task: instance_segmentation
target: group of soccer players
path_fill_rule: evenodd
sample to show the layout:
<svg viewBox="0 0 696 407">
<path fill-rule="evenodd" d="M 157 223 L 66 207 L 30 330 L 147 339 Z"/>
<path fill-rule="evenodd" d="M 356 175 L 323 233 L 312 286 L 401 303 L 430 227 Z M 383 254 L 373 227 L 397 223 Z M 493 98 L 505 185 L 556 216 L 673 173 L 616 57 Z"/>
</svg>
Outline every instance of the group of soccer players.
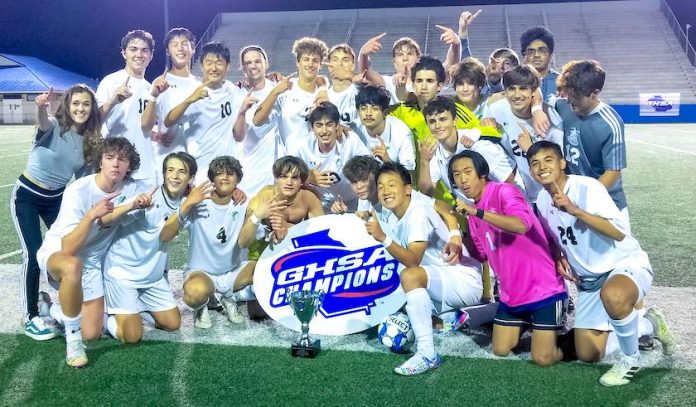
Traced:
<svg viewBox="0 0 696 407">
<path fill-rule="evenodd" d="M 188 256 L 183 287 L 183 302 L 194 310 L 194 328 L 211 328 L 210 303 L 220 301 L 229 321 L 238 325 L 246 320 L 238 305 L 255 300 L 253 278 L 256 262 L 267 245 L 282 240 L 294 224 L 327 213 L 355 213 L 365 221 L 365 229 L 406 267 L 401 274 L 407 312 L 416 337 L 416 353 L 394 370 L 401 375 L 419 374 L 440 366 L 440 357 L 434 348 L 432 315 L 453 313 L 452 329 L 462 328 L 468 314 L 459 310 L 491 300 L 491 269 L 499 292 L 493 327 L 493 353 L 503 357 L 516 347 L 524 328 L 532 326 L 532 360 L 542 366 L 568 359 L 571 347 L 581 361 L 594 362 L 620 348 L 621 360 L 599 379 L 605 385 L 626 385 L 641 366 L 638 337 L 654 335 L 670 355 L 677 345 L 659 310 L 642 306 L 654 276 L 647 257 L 631 234 L 620 171 L 627 165 L 622 119 L 598 98 L 606 75 L 597 61 L 570 61 L 560 73 L 551 69 L 555 39 L 545 27 L 532 27 L 520 37 L 521 56 L 506 47 L 491 52 L 487 66 L 470 56 L 467 31 L 480 12 L 460 15 L 458 31 L 440 25 L 442 41 L 449 46 L 445 62 L 423 54 L 414 39 L 403 37 L 393 44 L 394 75 L 373 71 L 369 57 L 382 49 L 381 33 L 364 44 L 357 55 L 347 43 L 329 47 L 320 39 L 303 37 L 293 44 L 297 71 L 286 76 L 270 71 L 269 55 L 258 45 L 245 46 L 238 55 L 244 79 L 235 84 L 226 79 L 233 63 L 230 50 L 218 41 L 203 45 L 195 56 L 194 36 L 187 28 L 174 28 L 165 36 L 166 70 L 150 84 L 144 77 L 156 46 L 151 34 L 141 30 L 129 31 L 120 44 L 125 67 L 103 78 L 95 93 L 82 84 L 68 89 L 53 117 L 48 112 L 52 92 L 36 97 L 38 127 L 29 161 L 13 192 L 11 206 L 24 254 L 21 282 L 24 333 L 37 340 L 52 339 L 57 333 L 42 319 L 50 315 L 65 330 L 67 364 L 76 368 L 88 364 L 83 341 L 98 339 L 104 331 L 125 343 L 139 342 L 145 318 L 163 330 L 178 330 L 182 319 L 167 278 L 168 243 L 184 228 L 189 229 Z M 568 296 L 565 279 L 578 284 L 573 347 L 557 345 Z M 38 288 L 41 274 L 59 291 L 55 303 Z M 200 58 L 201 79 L 191 72 L 193 57 Z M 42 241 L 40 219 L 50 228 Z M 441 94 L 448 87 L 454 90 L 453 97 Z"/>
</svg>

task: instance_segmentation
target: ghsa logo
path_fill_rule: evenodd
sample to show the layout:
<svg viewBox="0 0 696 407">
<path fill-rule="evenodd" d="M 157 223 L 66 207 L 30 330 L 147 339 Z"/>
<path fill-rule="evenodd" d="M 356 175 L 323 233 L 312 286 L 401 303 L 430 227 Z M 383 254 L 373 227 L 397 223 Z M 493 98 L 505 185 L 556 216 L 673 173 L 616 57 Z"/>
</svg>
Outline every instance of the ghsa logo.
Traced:
<svg viewBox="0 0 696 407">
<path fill-rule="evenodd" d="M 299 290 L 308 290 L 323 291 L 325 296 L 319 311 L 326 318 L 361 312 L 369 315 L 377 299 L 388 296 L 399 287 L 398 262 L 386 253 L 386 249 L 380 244 L 355 250 L 349 250 L 340 242 L 330 238 L 327 229 L 295 238 L 292 242 L 296 250 L 280 257 L 272 263 L 271 272 L 274 278 L 270 301 L 270 306 L 274 308 L 284 307 L 289 304 L 290 293 Z"/>
<path fill-rule="evenodd" d="M 660 95 L 655 95 L 647 100 L 647 105 L 652 108 L 657 112 L 665 112 L 671 110 L 673 107 L 673 103 L 669 100 L 664 98 Z"/>
</svg>

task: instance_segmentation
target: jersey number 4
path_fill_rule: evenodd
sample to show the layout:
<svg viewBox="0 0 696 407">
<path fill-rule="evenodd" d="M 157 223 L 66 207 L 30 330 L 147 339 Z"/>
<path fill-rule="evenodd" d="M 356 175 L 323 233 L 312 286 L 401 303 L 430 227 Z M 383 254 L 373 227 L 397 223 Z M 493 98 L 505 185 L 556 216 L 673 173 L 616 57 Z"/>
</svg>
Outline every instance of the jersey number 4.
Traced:
<svg viewBox="0 0 696 407">
<path fill-rule="evenodd" d="M 573 232 L 572 228 L 570 226 L 564 229 L 563 227 L 559 226 L 558 227 L 560 238 L 560 239 L 563 245 L 568 245 L 569 240 L 572 245 L 576 245 L 578 244 Z"/>
<path fill-rule="evenodd" d="M 224 226 L 223 228 L 222 226 L 215 237 L 221 242 L 219 243 L 226 243 L 227 239 L 227 238 Z"/>
</svg>

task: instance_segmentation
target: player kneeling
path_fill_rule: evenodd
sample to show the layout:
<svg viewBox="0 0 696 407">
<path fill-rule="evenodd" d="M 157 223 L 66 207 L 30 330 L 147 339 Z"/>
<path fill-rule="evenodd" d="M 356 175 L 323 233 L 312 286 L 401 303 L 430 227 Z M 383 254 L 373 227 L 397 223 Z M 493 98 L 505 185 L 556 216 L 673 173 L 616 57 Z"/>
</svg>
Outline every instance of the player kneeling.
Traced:
<svg viewBox="0 0 696 407">
<path fill-rule="evenodd" d="M 189 252 L 183 287 L 183 301 L 195 311 L 194 327 L 203 329 L 212 328 L 212 322 L 206 306 L 210 296 L 220 292 L 222 296 L 222 303 L 230 322 L 238 324 L 245 321 L 235 302 L 231 300 L 233 284 L 239 274 L 251 266 L 250 262 L 241 262 L 241 249 L 238 243 L 238 237 L 244 222 L 245 204 L 236 205 L 233 201 L 233 194 L 243 175 L 242 169 L 238 160 L 230 156 L 221 156 L 212 160 L 208 169 L 208 177 L 214 187 L 210 200 L 202 201 L 185 219 L 186 226 L 189 230 Z"/>
<path fill-rule="evenodd" d="M 557 333 L 562 327 L 563 304 L 567 297 L 563 279 L 558 275 L 547 236 L 523 193 L 514 184 L 489 181 L 489 166 L 481 154 L 468 150 L 454 155 L 449 162 L 448 174 L 451 184 L 455 185 L 467 198 L 474 201 L 473 205 L 463 200 L 457 200 L 457 211 L 468 216 L 470 236 L 465 242 L 473 256 L 482 261 L 488 260 L 500 281 L 500 299 L 494 321 L 493 334 L 493 353 L 499 356 L 506 356 L 517 346 L 523 325 L 532 325 L 532 358 L 537 365 L 548 366 L 562 359 L 562 352 L 556 347 Z"/>
<path fill-rule="evenodd" d="M 537 205 L 540 219 L 564 253 L 572 269 L 564 271 L 565 277 L 577 282 L 579 294 L 575 312 L 575 343 L 578 359 L 587 362 L 596 362 L 603 358 L 607 344 L 607 339 L 611 330 L 615 331 L 622 354 L 619 362 L 600 378 L 600 383 L 607 386 L 626 385 L 641 367 L 638 338 L 643 335 L 656 335 L 663 346 L 663 353 L 670 356 L 676 349 L 676 340 L 670 332 L 660 312 L 655 309 L 649 310 L 645 317 L 640 317 L 634 306 L 649 293 L 653 278 L 653 271 L 646 253 L 641 248 L 636 239 L 627 232 L 626 221 L 603 185 L 594 178 L 565 174 L 566 163 L 559 145 L 546 141 L 540 141 L 533 144 L 527 153 L 532 175 L 545 188 L 538 194 Z"/>
<path fill-rule="evenodd" d="M 88 361 L 83 340 L 94 340 L 100 337 L 103 329 L 104 293 L 102 278 L 102 259 L 117 228 L 108 226 L 128 212 L 146 203 L 147 194 L 137 195 L 144 186 L 135 182 L 128 176 L 139 167 L 140 158 L 133 145 L 123 137 L 113 137 L 102 141 L 96 151 L 95 158 L 99 159 L 97 173 L 77 180 L 66 188 L 58 217 L 47 233 L 43 243 L 37 253 L 37 261 L 42 273 L 47 273 L 49 283 L 58 289 L 60 304 L 53 304 L 50 310 L 51 316 L 65 326 L 66 350 L 66 363 L 73 367 L 84 367 Z M 128 201 L 115 209 L 113 201 L 119 204 Z"/>
<path fill-rule="evenodd" d="M 367 230 L 374 238 L 382 243 L 390 254 L 406 267 L 400 274 L 401 285 L 406 294 L 407 302 L 405 308 L 415 334 L 417 353 L 401 365 L 395 368 L 396 373 L 402 375 L 415 375 L 440 366 L 440 356 L 434 349 L 431 317 L 433 306 L 439 314 L 479 303 L 482 293 L 481 264 L 470 258 L 466 252 L 459 259 L 466 264 L 449 265 L 441 254 L 450 237 L 447 227 L 440 217 L 430 204 L 419 203 L 411 199 L 412 190 L 410 173 L 401 165 L 394 163 L 385 163 L 377 173 L 377 189 L 379 200 L 383 207 L 392 211 L 396 218 L 394 232 L 398 240 L 393 240 L 384 233 L 374 210 L 372 219 L 366 223 Z"/>
<path fill-rule="evenodd" d="M 170 153 L 164 160 L 162 170 L 164 182 L 150 194 L 149 207 L 132 212 L 120 220 L 121 225 L 104 260 L 104 278 L 106 305 L 108 314 L 107 329 L 112 336 L 126 343 L 135 343 L 141 341 L 143 330 L 140 312 L 149 312 L 153 317 L 157 328 L 172 332 L 179 329 L 181 321 L 180 313 L 165 274 L 168 258 L 168 243 L 177 235 L 181 222 L 181 217 L 185 217 L 193 207 L 209 196 L 212 186 L 208 181 L 192 190 L 182 204 L 183 196 L 189 189 L 197 170 L 197 165 L 193 157 L 184 152 Z"/>
</svg>

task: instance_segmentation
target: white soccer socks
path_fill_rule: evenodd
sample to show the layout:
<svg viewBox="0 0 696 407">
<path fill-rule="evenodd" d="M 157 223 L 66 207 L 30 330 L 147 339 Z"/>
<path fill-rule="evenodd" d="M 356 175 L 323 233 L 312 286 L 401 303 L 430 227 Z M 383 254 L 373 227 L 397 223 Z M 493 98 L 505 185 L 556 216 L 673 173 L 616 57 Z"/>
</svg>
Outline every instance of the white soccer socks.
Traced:
<svg viewBox="0 0 696 407">
<path fill-rule="evenodd" d="M 406 293 L 407 303 L 405 307 L 408 316 L 416 338 L 416 347 L 417 351 L 429 359 L 434 359 L 436 355 L 433 342 L 433 337 L 431 312 L 432 302 L 425 288 L 418 288 Z"/>
<path fill-rule="evenodd" d="M 639 350 L 638 346 L 639 330 L 639 316 L 635 309 L 625 318 L 620 320 L 610 319 L 610 323 L 613 327 L 618 339 L 619 345 L 624 355 L 635 355 Z"/>
<path fill-rule="evenodd" d="M 250 301 L 256 299 L 255 292 L 253 284 L 251 284 L 237 291 L 235 291 L 228 295 L 223 296 L 227 299 L 238 303 L 243 302 Z"/>
</svg>

